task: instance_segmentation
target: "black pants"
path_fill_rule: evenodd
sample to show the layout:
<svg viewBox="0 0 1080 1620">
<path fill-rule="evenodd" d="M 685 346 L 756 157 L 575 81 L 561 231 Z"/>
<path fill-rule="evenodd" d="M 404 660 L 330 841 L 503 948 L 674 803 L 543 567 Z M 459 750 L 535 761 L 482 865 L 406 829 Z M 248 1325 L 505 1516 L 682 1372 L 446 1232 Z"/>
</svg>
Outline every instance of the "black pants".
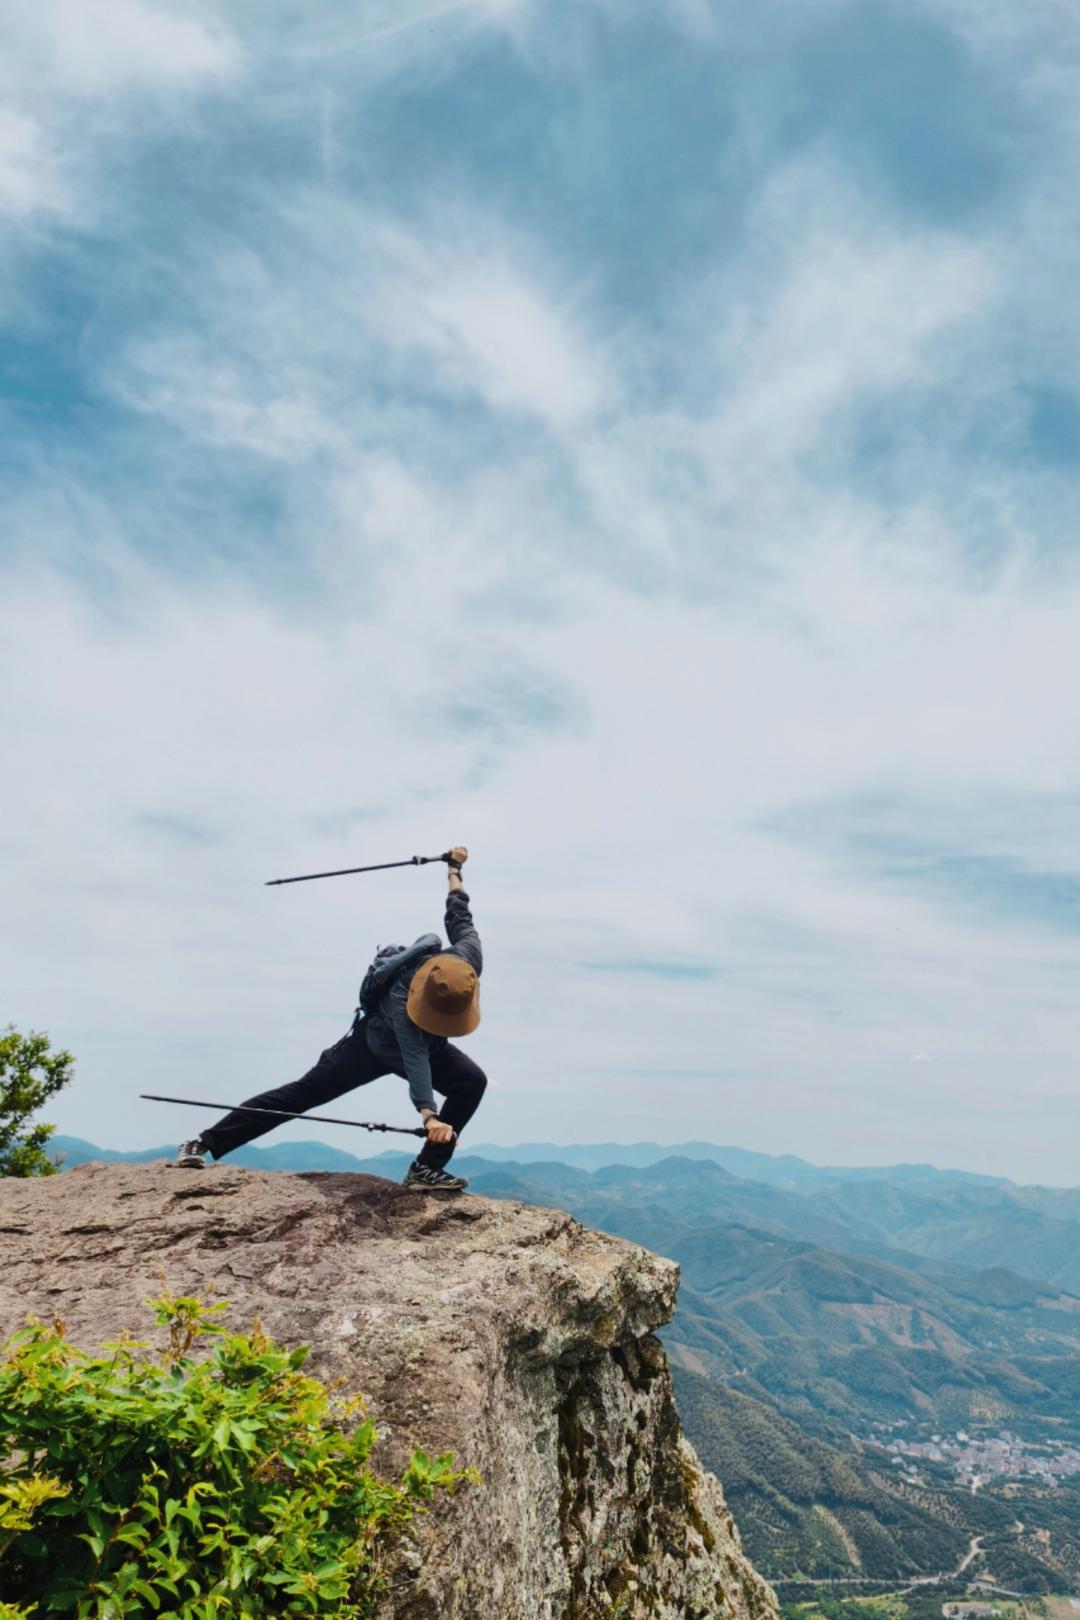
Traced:
<svg viewBox="0 0 1080 1620">
<path fill-rule="evenodd" d="M 245 1100 L 250 1106 L 299 1113 L 325 1105 L 348 1092 L 392 1072 L 403 1072 L 370 1050 L 362 1024 L 324 1052 L 314 1067 L 300 1079 Z M 438 1115 L 459 1133 L 477 1109 L 486 1087 L 486 1075 L 472 1059 L 448 1042 L 431 1052 L 432 1086 L 445 1098 Z M 238 1109 L 226 1115 L 218 1124 L 201 1132 L 201 1139 L 215 1160 L 275 1128 L 279 1122 Z M 422 1164 L 442 1168 L 454 1153 L 454 1142 L 444 1145 L 427 1142 L 418 1156 Z"/>
</svg>

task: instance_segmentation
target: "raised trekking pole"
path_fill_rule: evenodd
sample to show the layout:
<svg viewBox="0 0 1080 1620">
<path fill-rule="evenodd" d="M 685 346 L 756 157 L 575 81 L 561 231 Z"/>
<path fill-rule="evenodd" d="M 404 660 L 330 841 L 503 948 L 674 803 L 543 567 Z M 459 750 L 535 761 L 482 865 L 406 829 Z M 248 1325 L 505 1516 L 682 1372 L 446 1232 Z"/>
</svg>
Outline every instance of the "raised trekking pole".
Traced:
<svg viewBox="0 0 1080 1620">
<path fill-rule="evenodd" d="M 407 860 L 303 875 L 272 880 L 268 880 L 264 886 L 273 886 L 369 872 L 409 866 L 418 866 L 439 862 L 450 862 L 450 851 L 434 857 L 423 857 L 416 855 Z"/>
<path fill-rule="evenodd" d="M 284 1119 L 293 1119 L 322 1122 L 361 1128 L 371 1132 L 406 1134 L 426 1138 L 426 1129 L 419 1127 L 397 1127 L 383 1123 L 359 1121 L 309 1113 L 296 1113 L 247 1105 L 222 1104 L 148 1094 L 139 1094 L 143 1099 L 226 1112 L 238 1112 Z"/>
</svg>

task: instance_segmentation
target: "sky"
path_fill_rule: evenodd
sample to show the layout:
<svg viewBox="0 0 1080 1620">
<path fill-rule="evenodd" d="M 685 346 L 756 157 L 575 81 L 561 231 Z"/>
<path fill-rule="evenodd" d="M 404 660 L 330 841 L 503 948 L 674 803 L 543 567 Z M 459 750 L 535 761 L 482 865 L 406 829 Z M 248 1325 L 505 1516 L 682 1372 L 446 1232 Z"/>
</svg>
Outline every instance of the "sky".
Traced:
<svg viewBox="0 0 1080 1620">
<path fill-rule="evenodd" d="M 42 1 L 5 12 L 0 56 L 0 1023 L 41 1030 L 77 1055 L 77 1080 L 48 1113 L 62 1131 L 119 1149 L 179 1140 L 201 1117 L 137 1099 L 142 1090 L 231 1102 L 299 1075 L 345 1030 L 374 947 L 441 927 L 444 868 L 430 867 L 274 889 L 267 878 L 470 847 L 467 882 L 486 952 L 481 1025 L 467 1047 L 491 1078 L 473 1141 L 713 1141 L 842 1165 L 926 1161 L 1047 1183 L 1075 1183 L 1080 962 L 1080 102 L 1080 18 L 1068 0 L 443 0 Z M 403 1083 L 390 1076 L 338 1107 L 411 1124 Z M 357 1132 L 299 1126 L 286 1131 L 367 1151 Z"/>
</svg>

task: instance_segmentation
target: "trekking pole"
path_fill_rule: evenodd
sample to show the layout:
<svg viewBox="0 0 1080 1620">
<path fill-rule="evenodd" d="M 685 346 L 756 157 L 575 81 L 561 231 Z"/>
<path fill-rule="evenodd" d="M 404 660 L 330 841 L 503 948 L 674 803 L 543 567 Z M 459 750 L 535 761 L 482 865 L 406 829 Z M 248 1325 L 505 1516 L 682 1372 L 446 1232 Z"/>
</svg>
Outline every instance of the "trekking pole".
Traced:
<svg viewBox="0 0 1080 1620">
<path fill-rule="evenodd" d="M 415 855 L 408 860 L 303 875 L 267 881 L 264 886 L 274 886 L 318 879 L 410 866 L 417 866 L 439 862 L 448 862 L 451 858 L 450 851 L 434 857 L 423 857 Z"/>
<path fill-rule="evenodd" d="M 423 1127 L 396 1127 L 383 1123 L 365 1122 L 307 1113 L 296 1113 L 253 1106 L 220 1104 L 148 1094 L 139 1094 L 142 1099 L 229 1112 L 238 1112 L 284 1119 L 308 1120 L 360 1128 L 373 1132 L 389 1132 L 426 1138 L 427 1132 Z"/>
</svg>

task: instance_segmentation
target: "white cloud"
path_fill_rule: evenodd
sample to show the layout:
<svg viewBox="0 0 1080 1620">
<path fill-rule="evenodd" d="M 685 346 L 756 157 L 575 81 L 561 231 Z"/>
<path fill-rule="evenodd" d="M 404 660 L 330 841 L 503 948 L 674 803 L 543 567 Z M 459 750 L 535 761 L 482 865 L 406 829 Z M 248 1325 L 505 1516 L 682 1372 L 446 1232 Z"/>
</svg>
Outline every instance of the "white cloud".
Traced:
<svg viewBox="0 0 1080 1620">
<path fill-rule="evenodd" d="M 833 468 L 843 468 L 848 436 L 864 402 L 882 395 L 955 386 L 983 389 L 985 332 L 1004 294 L 990 243 L 935 231 L 903 230 L 855 195 L 847 178 L 815 153 L 780 171 L 766 189 L 748 231 L 746 252 L 694 291 L 676 327 L 687 373 L 683 390 L 638 413 L 631 396 L 599 432 L 574 436 L 576 475 L 590 496 L 597 524 L 648 586 L 660 584 L 780 602 L 794 620 L 807 613 L 831 630 L 836 615 L 906 612 L 907 580 L 918 589 L 958 568 L 965 539 L 949 521 L 964 492 L 934 489 L 929 509 L 920 510 L 913 482 L 910 505 L 888 515 Z M 851 550 L 888 553 L 893 571 L 872 577 L 857 568 L 834 596 L 828 582 Z M 624 370 L 648 369 L 651 348 L 645 343 Z"/>
<path fill-rule="evenodd" d="M 309 395 L 303 382 L 296 382 L 290 392 L 285 378 L 280 394 L 266 376 L 253 377 L 243 364 L 224 357 L 208 345 L 190 337 L 156 337 L 130 345 L 114 375 L 116 393 L 137 411 L 161 417 L 182 429 L 191 439 L 209 444 L 226 445 L 275 459 L 300 462 L 328 449 L 343 449 L 345 438 Z"/>
<path fill-rule="evenodd" d="M 988 243 L 943 232 L 916 232 L 862 200 L 840 168 L 820 154 L 810 153 L 772 175 L 756 207 L 739 285 L 718 285 L 717 298 L 733 297 L 734 309 L 717 308 L 720 326 L 713 346 L 725 381 L 722 420 L 739 461 L 757 442 L 767 458 L 778 462 L 807 445 L 838 403 L 852 400 L 867 386 L 896 386 L 925 380 L 957 364 L 944 342 L 956 327 L 973 327 L 995 294 L 995 274 Z"/>
<path fill-rule="evenodd" d="M 1067 48 L 1070 42 L 1075 46 L 1075 21 L 1057 0 L 1039 0 L 1030 6 L 1018 7 L 1005 0 L 920 0 L 921 9 L 949 24 L 973 47 L 1004 59 L 1011 70 L 1016 71 L 1026 58 L 1030 62 L 1032 50 L 1045 58 L 1047 45 L 1055 53 L 1069 54 Z M 1045 68 L 1052 65 L 1044 60 Z"/>
<path fill-rule="evenodd" d="M 199 5 L 180 7 L 135 0 L 99 0 L 91 7 L 74 0 L 40 0 L 39 4 L 9 12 L 3 77 L 28 92 L 53 96 L 100 97 L 120 92 L 192 87 L 231 76 L 239 64 L 239 50 L 217 15 Z"/>
<path fill-rule="evenodd" d="M 376 320 L 403 349 L 418 348 L 437 362 L 444 388 L 478 393 L 494 410 L 524 410 L 559 428 L 571 429 L 601 409 L 610 390 L 604 366 L 573 316 L 574 292 L 557 300 L 519 263 L 515 264 L 498 248 L 472 244 L 468 227 L 459 230 L 454 241 L 392 230 L 382 232 L 393 267 L 375 293 Z M 480 237 L 491 235 L 489 222 L 480 222 Z"/>
<path fill-rule="evenodd" d="M 769 302 L 765 323 L 746 337 L 745 371 L 733 399 L 725 407 L 721 423 L 735 465 L 762 446 L 768 459 L 777 461 L 807 446 L 819 433 L 825 416 L 867 386 L 909 384 L 931 374 L 927 344 L 982 304 L 993 282 L 988 267 L 979 252 L 947 242 L 939 245 L 894 240 L 881 243 L 829 239 L 807 242 L 800 250 L 789 283 Z"/>
<path fill-rule="evenodd" d="M 329 450 L 348 460 L 372 439 L 401 431 L 406 416 L 454 402 L 533 417 L 557 434 L 574 431 L 613 400 L 614 386 L 609 362 L 587 326 L 580 293 L 560 283 L 557 270 L 540 273 L 541 247 L 508 232 L 492 218 L 434 207 L 426 225 L 408 225 L 329 190 L 283 200 L 264 256 L 236 249 L 201 255 L 182 276 L 191 324 L 141 334 L 117 354 L 102 356 L 105 373 L 117 394 L 141 412 L 158 414 L 196 438 L 297 462 Z"/>
<path fill-rule="evenodd" d="M 266 50 L 286 49 L 291 60 L 320 61 L 369 69 L 376 62 L 379 70 L 392 73 L 406 61 L 443 54 L 446 49 L 487 26 L 515 31 L 520 19 L 531 10 L 535 0 L 421 0 L 407 5 L 398 0 L 361 0 L 357 5 L 315 8 L 303 6 L 269 16 L 258 8 L 249 13 L 253 33 L 260 33 Z"/>
<path fill-rule="evenodd" d="M 34 120 L 13 110 L 0 108 L 0 217 L 6 215 L 18 220 L 37 214 L 47 214 L 63 211 L 69 206 L 69 198 L 60 176 L 57 155 L 49 146 L 43 131 Z"/>
<path fill-rule="evenodd" d="M 0 215 L 25 226 L 59 217 L 85 225 L 99 212 L 111 180 L 99 167 L 111 150 L 123 152 L 122 168 L 130 165 L 130 143 L 142 141 L 148 127 L 167 122 L 171 112 L 160 100 L 165 93 L 181 95 L 227 84 L 241 68 L 241 52 L 223 22 L 206 9 L 145 4 L 143 0 L 101 0 L 90 7 L 79 0 L 42 0 L 38 4 L 8 9 L 0 58 L 0 95 L 8 104 L 0 109 Z M 137 117 L 128 115 L 123 102 L 137 97 L 144 101 Z M 148 124 L 145 97 L 157 98 Z"/>
</svg>

